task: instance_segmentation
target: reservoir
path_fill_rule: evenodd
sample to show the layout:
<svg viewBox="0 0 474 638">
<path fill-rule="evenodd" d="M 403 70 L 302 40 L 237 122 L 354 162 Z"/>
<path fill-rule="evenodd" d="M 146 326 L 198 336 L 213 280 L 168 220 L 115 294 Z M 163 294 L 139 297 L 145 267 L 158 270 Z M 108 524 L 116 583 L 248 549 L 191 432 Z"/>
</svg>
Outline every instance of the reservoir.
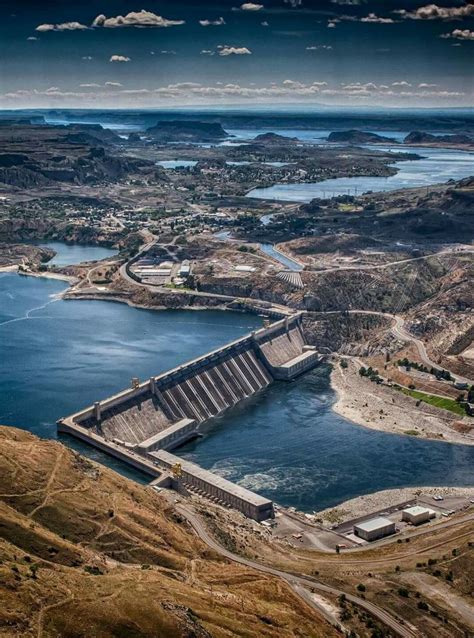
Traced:
<svg viewBox="0 0 474 638">
<path fill-rule="evenodd" d="M 447 182 L 451 179 L 457 180 L 474 175 L 474 153 L 449 149 L 409 148 L 401 148 L 377 146 L 373 149 L 391 151 L 399 150 L 421 154 L 423 159 L 395 162 L 394 165 L 398 171 L 396 175 L 388 177 L 347 177 L 330 179 L 314 183 L 278 184 L 265 188 L 255 188 L 246 195 L 258 199 L 273 199 L 279 201 L 285 201 L 308 202 L 315 198 L 330 198 L 342 195 L 360 195 L 368 191 L 379 192 L 433 185 Z"/>
<path fill-rule="evenodd" d="M 0 353 L 3 365 L 0 370 L 0 423 L 25 428 L 42 437 L 56 437 L 55 420 L 129 386 L 132 376 L 144 379 L 193 358 L 251 331 L 260 325 L 261 320 L 253 315 L 214 311 L 149 311 L 107 301 L 67 301 L 57 298 L 67 285 L 56 280 L 3 273 L 0 277 Z M 311 511 L 368 492 L 407 485 L 468 485 L 473 483 L 474 447 L 419 440 L 367 430 L 340 417 L 331 408 L 335 398 L 329 384 L 328 368 L 323 366 L 291 383 L 278 383 L 204 427 L 204 437 L 176 452 L 283 505 Z M 138 479 L 139 475 L 94 449 L 67 438 L 65 442 L 91 457 Z"/>
<path fill-rule="evenodd" d="M 61 266 L 75 265 L 87 261 L 100 260 L 113 257 L 117 254 L 117 250 L 99 246 L 76 244 L 67 244 L 63 242 L 55 241 L 42 241 L 40 242 L 33 242 L 37 245 L 54 250 L 57 254 L 46 264 L 50 265 Z"/>
</svg>

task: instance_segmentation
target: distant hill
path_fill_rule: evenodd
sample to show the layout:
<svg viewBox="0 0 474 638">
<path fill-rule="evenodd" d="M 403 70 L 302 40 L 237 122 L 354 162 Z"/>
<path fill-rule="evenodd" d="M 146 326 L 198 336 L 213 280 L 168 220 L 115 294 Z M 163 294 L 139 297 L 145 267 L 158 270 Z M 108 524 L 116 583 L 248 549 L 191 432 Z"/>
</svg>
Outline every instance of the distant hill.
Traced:
<svg viewBox="0 0 474 638">
<path fill-rule="evenodd" d="M 354 129 L 350 130 L 331 132 L 326 141 L 332 142 L 360 144 L 378 143 L 382 142 L 397 143 L 393 138 L 391 138 L 373 133 Z"/>
<path fill-rule="evenodd" d="M 111 470 L 88 460 L 56 441 L 42 440 L 25 431 L 0 426 L 0 635 L 5 638 L 43 636 L 94 636 L 104 638 L 223 638 L 227 636 L 261 636 L 267 638 L 292 638 L 298 635 L 313 638 L 337 638 L 340 634 L 296 597 L 284 583 L 243 566 L 228 562 L 201 543 L 176 511 L 156 491 L 124 478 Z"/>
<path fill-rule="evenodd" d="M 230 135 L 222 128 L 221 124 L 213 122 L 203 122 L 186 120 L 180 121 L 162 121 L 151 127 L 146 130 L 146 134 L 152 137 L 157 141 L 166 142 L 212 142 L 227 138 Z"/>
<path fill-rule="evenodd" d="M 438 143 L 443 144 L 447 143 L 454 144 L 464 144 L 468 145 L 474 142 L 472 138 L 466 135 L 461 134 L 433 135 L 429 133 L 417 131 L 411 131 L 404 139 L 404 144 L 427 144 Z"/>
<path fill-rule="evenodd" d="M 268 132 L 256 136 L 253 141 L 255 143 L 275 144 L 290 143 L 295 143 L 299 142 L 298 137 L 291 137 L 280 135 L 272 132 Z"/>
</svg>

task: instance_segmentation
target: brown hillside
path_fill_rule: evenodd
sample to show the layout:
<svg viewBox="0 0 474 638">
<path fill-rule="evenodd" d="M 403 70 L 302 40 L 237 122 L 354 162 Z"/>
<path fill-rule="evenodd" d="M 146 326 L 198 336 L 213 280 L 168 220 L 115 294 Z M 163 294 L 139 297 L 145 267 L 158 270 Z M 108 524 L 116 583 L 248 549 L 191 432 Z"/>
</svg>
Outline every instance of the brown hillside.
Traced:
<svg viewBox="0 0 474 638">
<path fill-rule="evenodd" d="M 309 636 L 330 638 L 339 634 L 299 600 L 284 583 L 224 560 L 203 545 L 160 495 L 80 456 L 57 442 L 41 440 L 23 430 L 0 427 L 0 636 L 80 637 L 192 637 L 257 636 L 272 637 Z"/>
</svg>

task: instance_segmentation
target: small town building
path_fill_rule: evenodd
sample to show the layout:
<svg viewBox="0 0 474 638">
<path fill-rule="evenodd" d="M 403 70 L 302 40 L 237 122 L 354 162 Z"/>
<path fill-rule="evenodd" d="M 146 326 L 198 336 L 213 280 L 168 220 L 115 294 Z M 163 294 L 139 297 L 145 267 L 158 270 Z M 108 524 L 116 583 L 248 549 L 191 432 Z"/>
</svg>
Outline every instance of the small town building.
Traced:
<svg viewBox="0 0 474 638">
<path fill-rule="evenodd" d="M 402 520 L 410 523 L 414 525 L 418 525 L 424 523 L 428 521 L 435 516 L 435 512 L 432 510 L 424 507 L 418 506 L 413 506 L 406 509 L 402 510 Z"/>
<path fill-rule="evenodd" d="M 387 518 L 381 517 L 377 517 L 354 525 L 354 534 L 360 538 L 367 541 L 373 541 L 395 533 L 395 522 L 394 522 Z"/>
</svg>

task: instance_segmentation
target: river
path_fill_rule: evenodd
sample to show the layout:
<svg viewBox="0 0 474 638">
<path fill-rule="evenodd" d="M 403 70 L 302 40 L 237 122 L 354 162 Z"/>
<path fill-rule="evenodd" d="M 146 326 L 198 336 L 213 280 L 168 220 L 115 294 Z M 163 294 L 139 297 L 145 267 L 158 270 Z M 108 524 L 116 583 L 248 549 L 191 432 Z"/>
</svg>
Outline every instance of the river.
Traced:
<svg viewBox="0 0 474 638">
<path fill-rule="evenodd" d="M 259 199 L 270 199 L 282 201 L 308 202 L 315 198 L 330 198 L 342 195 L 359 195 L 369 191 L 376 192 L 392 191 L 397 189 L 418 187 L 444 183 L 452 179 L 457 180 L 474 175 L 474 152 L 460 151 L 451 149 L 403 148 L 377 146 L 372 148 L 379 150 L 394 151 L 400 150 L 413 152 L 422 155 L 422 159 L 394 162 L 393 166 L 399 171 L 395 175 L 387 177 L 347 177 L 331 179 L 313 183 L 278 184 L 265 188 L 257 188 L 250 191 L 246 196 Z"/>
<path fill-rule="evenodd" d="M 144 379 L 202 354 L 255 329 L 262 321 L 254 315 L 214 311 L 155 311 L 132 308 L 124 304 L 102 301 L 64 301 L 58 296 L 67 286 L 61 281 L 2 273 L 0 277 L 0 353 L 3 365 L 0 370 L 0 423 L 25 428 L 42 437 L 55 438 L 57 419 L 128 386 L 133 375 Z M 328 367 L 321 367 L 291 383 L 278 383 L 207 426 L 203 437 L 177 453 L 288 506 L 292 505 L 308 511 L 335 504 L 348 498 L 386 488 L 424 484 L 471 485 L 474 448 L 415 439 L 371 431 L 355 425 L 336 414 L 331 407 L 335 398 L 329 384 Z M 67 437 L 64 441 L 86 454 L 138 480 L 146 480 L 142 476 L 96 450 Z"/>
</svg>

